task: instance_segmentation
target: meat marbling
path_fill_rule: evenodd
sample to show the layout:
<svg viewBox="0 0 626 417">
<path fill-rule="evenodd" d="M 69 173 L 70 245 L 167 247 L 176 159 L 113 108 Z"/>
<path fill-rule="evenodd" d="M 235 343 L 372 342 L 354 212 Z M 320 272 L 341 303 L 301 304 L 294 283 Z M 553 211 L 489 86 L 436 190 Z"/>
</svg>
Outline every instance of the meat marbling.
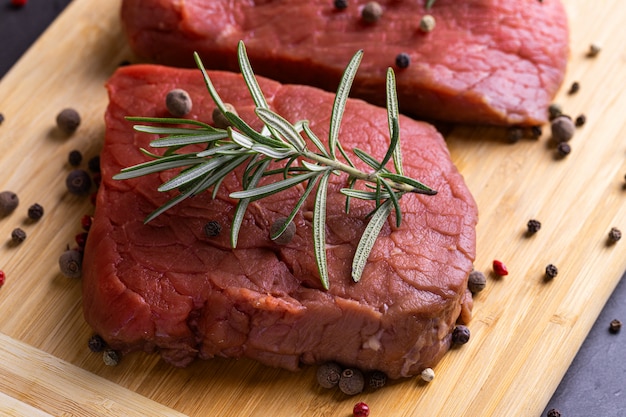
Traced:
<svg viewBox="0 0 626 417">
<path fill-rule="evenodd" d="M 240 171 L 226 177 L 214 201 L 208 191 L 181 203 L 146 225 L 143 219 L 170 196 L 156 191 L 157 186 L 174 174 L 164 173 L 123 181 L 111 179 L 120 169 L 147 160 L 139 150 L 155 137 L 134 131 L 125 116 L 133 115 L 167 117 L 164 97 L 171 88 L 183 88 L 189 92 L 194 104 L 190 117 L 209 121 L 213 106 L 199 71 L 147 65 L 120 67 L 107 84 L 110 100 L 106 115 L 106 139 L 101 155 L 102 179 L 83 261 L 83 298 L 85 319 L 115 350 L 159 352 L 167 362 L 184 367 L 195 358 L 248 357 L 269 365 L 294 370 L 302 365 L 332 360 L 366 370 L 379 369 L 395 379 L 416 374 L 425 367 L 433 366 L 449 348 L 451 331 L 458 319 L 468 321 L 471 315 L 471 298 L 466 287 L 475 254 L 476 205 L 463 179 L 451 161 L 444 140 L 432 126 L 402 116 L 400 122 L 405 172 L 438 190 L 437 196 L 406 195 L 402 198 L 403 224 L 397 229 L 392 215 L 384 226 L 359 283 L 350 279 L 351 261 L 373 203 L 354 200 L 348 215 L 344 211 L 344 199 L 337 189 L 345 186 L 346 176 L 332 176 L 328 197 L 327 247 L 331 289 L 322 290 L 313 253 L 311 221 L 312 201 L 308 200 L 296 217 L 297 233 L 289 244 L 280 247 L 269 239 L 269 228 L 276 219 L 288 214 L 304 189 L 291 189 L 251 204 L 243 223 L 237 248 L 230 248 L 230 225 L 235 203 L 227 194 L 240 188 Z M 312 87 L 285 85 L 258 77 L 270 106 L 291 121 L 307 119 L 320 138 L 326 137 L 334 95 Z M 341 128 L 341 141 L 347 150 L 357 146 L 381 159 L 388 144 L 386 110 L 361 101 L 349 98 Z M 247 89 L 238 73 L 208 72 L 224 100 L 235 105 L 241 117 L 259 127 Z M 222 224 L 221 234 L 208 238 L 202 227 L 212 219 Z"/>
<path fill-rule="evenodd" d="M 408 68 L 397 71 L 399 99 L 403 112 L 417 118 L 469 123 L 482 123 L 502 125 L 535 125 L 547 122 L 549 104 L 563 81 L 568 55 L 568 27 L 566 13 L 560 1 L 514 0 L 438 0 L 429 12 L 436 18 L 436 28 L 427 34 L 418 29 L 421 16 L 425 14 L 425 0 L 379 1 L 384 13 L 376 24 L 365 24 L 359 15 L 367 0 L 353 0 L 345 10 L 334 9 L 332 0 L 124 0 L 121 16 L 131 47 L 139 57 L 163 64 L 177 66 L 193 66 L 192 51 L 198 51 L 209 68 L 237 70 L 236 45 L 242 39 L 248 47 L 248 54 L 257 73 L 282 82 L 311 85 L 333 91 L 348 60 L 360 48 L 366 52 L 353 88 L 354 95 L 380 105 L 384 103 L 385 68 L 394 65 L 397 54 L 407 53 L 411 60 Z"/>
</svg>

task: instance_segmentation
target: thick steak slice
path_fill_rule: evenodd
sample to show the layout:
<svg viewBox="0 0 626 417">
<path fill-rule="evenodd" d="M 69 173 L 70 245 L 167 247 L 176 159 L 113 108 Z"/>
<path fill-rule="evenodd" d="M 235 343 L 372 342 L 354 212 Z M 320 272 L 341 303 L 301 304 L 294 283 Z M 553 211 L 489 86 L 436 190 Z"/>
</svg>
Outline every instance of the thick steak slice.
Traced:
<svg viewBox="0 0 626 417">
<path fill-rule="evenodd" d="M 361 19 L 361 11 L 368 0 L 351 0 L 346 10 L 335 10 L 332 0 L 241 0 L 123 0 L 122 21 L 132 49 L 142 58 L 173 66 L 192 66 L 192 52 L 198 51 L 209 68 L 237 71 L 236 46 L 239 39 L 245 42 L 255 72 L 282 82 L 312 85 L 334 92 L 341 73 L 358 48 L 366 52 L 353 89 L 354 95 L 376 104 L 383 105 L 386 67 L 394 66 L 397 54 L 406 53 L 410 56 L 410 67 L 397 71 L 399 99 L 403 113 L 422 119 L 437 119 L 446 121 L 506 125 L 537 125 L 547 121 L 547 108 L 563 80 L 568 54 L 568 30 L 566 14 L 560 1 L 512 0 L 437 0 L 430 12 L 436 19 L 436 28 L 427 34 L 419 30 L 420 19 L 425 13 L 425 0 L 380 0 L 384 13 L 378 22 L 369 25 Z"/>
<path fill-rule="evenodd" d="M 187 200 L 146 225 L 142 220 L 170 196 L 157 192 L 156 187 L 172 174 L 154 175 L 126 181 L 111 180 L 121 168 L 147 160 L 138 150 L 155 137 L 133 131 L 125 115 L 168 116 L 163 99 L 171 88 L 186 88 L 194 103 L 192 116 L 209 122 L 213 107 L 199 71 L 144 65 L 120 68 L 107 84 L 111 100 L 106 115 L 106 139 L 101 156 L 102 180 L 84 257 L 84 318 L 115 349 L 159 351 L 166 361 L 182 367 L 197 357 L 249 357 L 269 365 L 295 370 L 299 365 L 335 360 L 343 364 L 384 371 L 392 378 L 412 375 L 436 363 L 449 347 L 451 330 L 460 315 L 464 321 L 470 318 L 471 301 L 466 288 L 475 252 L 476 204 L 452 161 L 442 138 L 432 126 L 403 117 L 400 121 L 405 172 L 437 189 L 437 196 L 405 195 L 401 200 L 404 217 L 399 230 L 391 216 L 375 246 L 360 282 L 355 284 L 350 277 L 351 261 L 373 202 L 353 201 L 349 215 L 344 213 L 344 198 L 337 190 L 346 185 L 346 176 L 332 176 L 328 199 L 327 246 L 331 290 L 322 290 L 313 253 L 311 214 L 313 201 L 308 201 L 296 218 L 297 232 L 291 243 L 280 247 L 269 239 L 269 228 L 276 219 L 287 215 L 304 189 L 291 189 L 251 204 L 243 224 L 237 249 L 231 249 L 229 237 L 234 204 L 227 194 L 240 188 L 240 171 L 227 177 L 213 201 L 209 192 Z M 334 95 L 311 87 L 289 85 L 258 78 L 270 106 L 292 122 L 307 118 L 320 138 L 326 137 Z M 382 159 L 388 140 L 385 110 L 358 100 L 349 99 L 341 130 L 341 140 L 347 150 L 357 146 Z M 221 97 L 236 106 L 241 117 L 260 128 L 244 82 L 238 73 L 210 72 Z M 207 221 L 217 221 L 223 227 L 219 236 L 209 238 L 202 230 Z"/>
</svg>

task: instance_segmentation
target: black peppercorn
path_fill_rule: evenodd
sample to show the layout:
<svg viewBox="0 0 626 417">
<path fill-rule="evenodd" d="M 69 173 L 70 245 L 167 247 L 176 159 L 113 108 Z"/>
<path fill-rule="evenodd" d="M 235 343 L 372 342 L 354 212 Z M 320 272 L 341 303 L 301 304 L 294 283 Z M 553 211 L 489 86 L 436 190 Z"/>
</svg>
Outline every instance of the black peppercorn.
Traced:
<svg viewBox="0 0 626 417">
<path fill-rule="evenodd" d="M 622 325 L 621 321 L 617 319 L 615 319 L 611 321 L 609 327 L 609 331 L 614 334 L 618 333 L 621 329 Z"/>
<path fill-rule="evenodd" d="M 320 365 L 317 370 L 316 377 L 319 385 L 325 388 L 330 388 L 334 387 L 338 384 L 341 377 L 342 369 L 338 364 L 333 362 L 331 362 Z"/>
<path fill-rule="evenodd" d="M 365 382 L 363 373 L 359 370 L 354 368 L 348 368 L 342 371 L 338 385 L 340 390 L 345 394 L 350 395 L 355 395 L 363 391 Z"/>
<path fill-rule="evenodd" d="M 534 234 L 540 230 L 541 226 L 541 222 L 535 219 L 532 219 L 528 221 L 527 226 L 527 234 L 530 235 Z"/>
<path fill-rule="evenodd" d="M 75 167 L 80 165 L 82 161 L 82 155 L 80 151 L 76 150 L 72 150 L 68 155 L 68 161 L 70 165 Z"/>
<path fill-rule="evenodd" d="M 89 193 L 92 183 L 91 178 L 88 172 L 84 170 L 80 169 L 75 169 L 68 173 L 66 180 L 66 186 L 69 192 L 73 194 L 79 195 L 83 195 Z"/>
<path fill-rule="evenodd" d="M 346 0 L 335 0 L 334 3 L 334 7 L 339 10 L 343 10 L 347 8 L 348 6 L 348 1 Z"/>
<path fill-rule="evenodd" d="M 97 334 L 93 334 L 88 341 L 88 346 L 91 351 L 96 353 L 102 351 L 106 348 L 107 344 L 101 336 Z"/>
<path fill-rule="evenodd" d="M 555 265 L 551 264 L 548 264 L 545 269 L 545 278 L 546 280 L 550 280 L 556 277 L 558 273 L 558 269 Z"/>
<path fill-rule="evenodd" d="M 586 122 L 586 116 L 583 114 L 581 114 L 577 116 L 575 120 L 575 125 L 576 127 L 580 127 L 584 125 Z"/>
<path fill-rule="evenodd" d="M 168 111 L 175 117 L 181 117 L 187 115 L 191 111 L 192 107 L 192 101 L 187 91 L 177 88 L 179 89 L 174 89 L 168 92 L 165 100 Z"/>
<path fill-rule="evenodd" d="M 6 216 L 13 212 L 19 203 L 19 199 L 16 193 L 9 191 L 2 191 L 0 194 L 0 217 Z"/>
<path fill-rule="evenodd" d="M 4 122 L 5 118 L 3 114 L 1 112 L 0 114 L 0 125 Z"/>
<path fill-rule="evenodd" d="M 591 43 L 593 44 L 590 44 L 589 50 L 587 55 L 590 57 L 594 57 L 598 55 L 599 54 L 601 50 L 601 46 L 600 45 L 596 43 Z"/>
<path fill-rule="evenodd" d="M 563 157 L 567 156 L 571 151 L 571 147 L 568 143 L 564 142 L 560 142 L 557 146 L 557 152 L 558 156 Z"/>
<path fill-rule="evenodd" d="M 296 227 L 292 220 L 283 233 L 272 241 L 279 245 L 285 245 L 289 243 L 295 235 Z M 283 226 L 287 218 L 281 217 L 274 221 L 270 228 L 270 237 L 279 231 Z"/>
<path fill-rule="evenodd" d="M 232 124 L 230 122 L 226 117 L 221 111 L 218 107 L 215 107 L 212 113 L 212 117 L 214 126 L 218 128 L 225 129 Z M 224 106 L 228 112 L 232 113 L 236 115 L 238 114 L 236 110 L 232 104 L 228 103 L 224 103 Z"/>
<path fill-rule="evenodd" d="M 69 278 L 80 278 L 82 271 L 82 254 L 78 250 L 70 249 L 63 252 L 59 258 L 59 266 L 62 274 Z"/>
<path fill-rule="evenodd" d="M 88 170 L 94 173 L 99 173 L 101 169 L 100 168 L 100 157 L 101 156 L 97 155 L 89 159 L 88 164 Z"/>
<path fill-rule="evenodd" d="M 516 143 L 523 138 L 523 130 L 519 127 L 512 127 L 507 130 L 507 139 L 509 143 Z"/>
<path fill-rule="evenodd" d="M 568 92 L 570 94 L 574 94 L 578 92 L 580 88 L 580 83 L 576 81 L 572 83 Z"/>
<path fill-rule="evenodd" d="M 114 366 L 118 365 L 121 358 L 119 352 L 116 351 L 108 348 L 103 351 L 103 359 L 104 363 L 108 366 Z"/>
<path fill-rule="evenodd" d="M 561 115 L 562 115 L 562 106 L 557 103 L 551 103 L 548 109 L 549 115 L 550 120 L 552 120 Z"/>
<path fill-rule="evenodd" d="M 366 3 L 362 10 L 361 16 L 364 21 L 368 23 L 374 23 L 378 21 L 382 17 L 383 11 L 381 6 L 378 2 L 373 1 Z"/>
<path fill-rule="evenodd" d="M 465 344 L 469 341 L 470 337 L 470 331 L 468 327 L 463 325 L 456 325 L 452 333 L 452 343 L 460 345 Z"/>
<path fill-rule="evenodd" d="M 486 286 L 486 276 L 480 271 L 474 270 L 469 274 L 468 281 L 468 288 L 472 294 L 476 294 L 482 291 Z"/>
<path fill-rule="evenodd" d="M 67 134 L 70 134 L 76 131 L 80 124 L 81 120 L 79 113 L 75 109 L 71 108 L 64 109 L 57 115 L 56 120 L 57 125 L 61 131 Z"/>
<path fill-rule="evenodd" d="M 204 232 L 207 237 L 214 237 L 219 235 L 221 231 L 222 228 L 219 222 L 215 221 L 210 221 L 205 224 L 204 228 Z"/>
<path fill-rule="evenodd" d="M 561 413 L 556 409 L 550 409 L 547 414 L 547 417 L 561 417 Z"/>
<path fill-rule="evenodd" d="M 11 232 L 11 237 L 13 244 L 19 244 L 23 242 L 26 238 L 26 234 L 24 230 L 20 228 L 16 228 Z"/>
<path fill-rule="evenodd" d="M 557 143 L 569 141 L 573 136 L 575 131 L 575 126 L 570 117 L 561 115 L 552 120 L 551 125 L 551 131 L 553 140 Z"/>
<path fill-rule="evenodd" d="M 44 210 L 42 206 L 40 204 L 36 203 L 35 203 L 28 208 L 28 218 L 35 221 L 39 220 L 43 215 L 44 214 Z"/>
<path fill-rule="evenodd" d="M 609 233 L 608 238 L 610 243 L 615 243 L 621 239 L 622 235 L 621 231 L 618 228 L 614 227 L 609 231 Z"/>
<path fill-rule="evenodd" d="M 397 67 L 402 69 L 407 68 L 410 64 L 410 56 L 406 53 L 402 53 L 398 54 L 395 59 L 395 62 Z"/>
<path fill-rule="evenodd" d="M 387 381 L 387 376 L 384 372 L 380 371 L 373 371 L 369 376 L 368 380 L 368 384 L 370 388 L 375 389 L 379 389 L 386 385 Z"/>
<path fill-rule="evenodd" d="M 542 134 L 542 127 L 538 125 L 531 127 L 531 133 L 533 138 L 539 138 Z"/>
</svg>

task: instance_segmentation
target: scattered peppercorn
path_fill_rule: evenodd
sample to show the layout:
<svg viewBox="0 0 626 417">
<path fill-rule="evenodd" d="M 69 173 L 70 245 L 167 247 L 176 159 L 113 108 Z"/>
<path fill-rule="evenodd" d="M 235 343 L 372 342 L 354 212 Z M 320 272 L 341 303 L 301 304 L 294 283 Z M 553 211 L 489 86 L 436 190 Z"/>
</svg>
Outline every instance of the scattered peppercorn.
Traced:
<svg viewBox="0 0 626 417">
<path fill-rule="evenodd" d="M 10 214 L 15 210 L 19 203 L 19 199 L 16 193 L 9 191 L 2 191 L 0 194 L 0 217 L 6 216 Z"/>
<path fill-rule="evenodd" d="M 177 117 L 181 117 L 186 115 L 191 112 L 192 106 L 192 101 L 187 91 L 179 88 L 171 90 L 167 93 L 165 101 L 167 109 L 173 116 Z"/>
<path fill-rule="evenodd" d="M 551 264 L 548 264 L 545 269 L 545 278 L 546 280 L 550 280 L 556 277 L 558 273 L 558 269 L 555 265 Z"/>
<path fill-rule="evenodd" d="M 523 136 L 523 130 L 519 127 L 512 127 L 507 130 L 507 139 L 509 143 L 516 143 L 520 141 L 518 140 L 521 140 Z"/>
<path fill-rule="evenodd" d="M 291 221 L 283 233 L 275 239 L 273 240 L 275 244 L 282 245 L 286 245 L 292 240 L 295 235 L 296 229 L 296 225 Z M 283 227 L 285 222 L 287 218 L 282 217 L 275 220 L 270 227 L 270 237 L 276 233 Z"/>
<path fill-rule="evenodd" d="M 232 124 L 230 122 L 226 117 L 221 111 L 218 107 L 215 107 L 212 113 L 213 122 L 215 127 L 225 129 Z M 236 115 L 237 115 L 237 111 L 233 105 L 229 103 L 223 103 L 227 111 Z"/>
<path fill-rule="evenodd" d="M 378 21 L 382 17 L 383 11 L 381 6 L 378 2 L 373 1 L 366 3 L 362 10 L 361 16 L 364 21 L 368 23 L 374 23 Z"/>
<path fill-rule="evenodd" d="M 566 142 L 559 142 L 557 146 L 557 153 L 559 157 L 564 157 L 571 153 L 571 146 Z"/>
<path fill-rule="evenodd" d="M 527 226 L 527 234 L 530 235 L 534 234 L 540 230 L 541 226 L 541 222 L 535 219 L 532 219 L 528 221 Z"/>
<path fill-rule="evenodd" d="M 368 380 L 368 384 L 370 388 L 375 389 L 379 389 L 386 385 L 387 381 L 387 376 L 384 372 L 380 371 L 373 371 L 369 376 Z"/>
<path fill-rule="evenodd" d="M 436 24 L 436 20 L 435 19 L 432 15 L 427 14 L 421 17 L 419 24 L 419 29 L 423 32 L 427 33 L 431 31 L 435 28 Z"/>
<path fill-rule="evenodd" d="M 220 223 L 216 221 L 208 221 L 204 226 L 204 232 L 207 237 L 214 237 L 219 235 L 221 231 L 222 228 Z"/>
<path fill-rule="evenodd" d="M 600 52 L 601 51 L 601 47 L 600 45 L 596 43 L 592 43 L 589 48 L 588 55 L 589 57 L 593 57 L 597 56 Z"/>
<path fill-rule="evenodd" d="M 85 231 L 89 231 L 93 222 L 93 217 L 87 214 L 81 218 L 81 226 Z"/>
<path fill-rule="evenodd" d="M 39 204 L 35 203 L 28 208 L 28 218 L 35 221 L 40 220 L 44 213 L 44 211 L 43 207 Z"/>
<path fill-rule="evenodd" d="M 577 116 L 575 120 L 575 126 L 578 127 L 582 127 L 586 122 L 586 116 L 583 114 L 581 114 Z"/>
<path fill-rule="evenodd" d="M 612 227 L 609 232 L 608 238 L 611 243 L 615 243 L 621 239 L 622 235 L 621 231 L 617 228 L 616 227 Z"/>
<path fill-rule="evenodd" d="M 1 112 L 0 114 L 0 125 L 4 122 L 5 118 L 3 114 Z"/>
<path fill-rule="evenodd" d="M 70 165 L 75 167 L 80 165 L 82 161 L 82 155 L 80 151 L 76 150 L 72 150 L 68 155 L 68 161 Z"/>
<path fill-rule="evenodd" d="M 425 368 L 421 373 L 421 379 L 426 382 L 430 382 L 435 378 L 435 374 L 433 369 L 431 368 Z"/>
<path fill-rule="evenodd" d="M 573 94 L 577 93 L 580 89 L 580 83 L 576 81 L 572 83 L 568 92 L 568 94 Z"/>
<path fill-rule="evenodd" d="M 460 345 L 465 344 L 469 341 L 470 337 L 470 331 L 468 327 L 464 325 L 456 325 L 452 333 L 452 343 Z"/>
<path fill-rule="evenodd" d="M 80 124 L 81 120 L 79 113 L 75 109 L 71 108 L 64 109 L 57 115 L 56 120 L 57 125 L 61 131 L 67 134 L 70 134 L 76 131 Z"/>
<path fill-rule="evenodd" d="M 366 403 L 362 402 L 356 403 L 353 409 L 353 417 L 368 417 L 370 413 L 370 411 L 369 407 Z"/>
<path fill-rule="evenodd" d="M 118 365 L 120 360 L 120 356 L 119 352 L 116 351 L 108 348 L 103 351 L 103 359 L 104 363 L 108 366 L 114 366 Z"/>
<path fill-rule="evenodd" d="M 83 195 L 88 194 L 91 188 L 92 182 L 91 178 L 88 172 L 82 169 L 76 169 L 69 172 L 66 178 L 66 186 L 68 191 L 73 194 L 78 195 Z"/>
<path fill-rule="evenodd" d="M 547 417 L 561 417 L 561 413 L 556 409 L 550 409 L 547 414 Z"/>
<path fill-rule="evenodd" d="M 482 291 L 486 286 L 486 276 L 480 271 L 474 270 L 469 274 L 468 281 L 468 288 L 472 294 L 476 294 Z"/>
<path fill-rule="evenodd" d="M 75 235 L 75 241 L 80 249 L 84 249 L 85 247 L 88 234 L 87 232 L 82 232 Z"/>
<path fill-rule="evenodd" d="M 317 370 L 316 377 L 319 385 L 325 388 L 333 388 L 338 384 L 341 377 L 342 369 L 338 364 L 333 362 L 328 362 L 330 363 L 325 363 L 319 366 Z"/>
<path fill-rule="evenodd" d="M 562 108 L 560 104 L 556 103 L 551 103 L 548 109 L 550 120 L 552 120 L 557 117 L 561 115 L 562 115 Z"/>
<path fill-rule="evenodd" d="M 98 173 L 101 171 L 100 164 L 100 157 L 101 156 L 97 155 L 89 159 L 88 164 L 88 169 L 93 173 Z"/>
<path fill-rule="evenodd" d="M 341 391 L 347 395 L 354 395 L 359 393 L 363 391 L 364 385 L 364 378 L 363 374 L 359 369 L 348 368 L 343 370 L 338 384 Z"/>
<path fill-rule="evenodd" d="M 348 1 L 346 0 L 335 0 L 334 3 L 334 7 L 339 10 L 343 10 L 347 8 L 348 6 Z"/>
<path fill-rule="evenodd" d="M 6 279 L 6 275 L 4 271 L 0 270 L 0 288 L 4 284 Z"/>
<path fill-rule="evenodd" d="M 502 262 L 498 260 L 494 260 L 492 264 L 493 268 L 494 271 L 497 275 L 502 276 L 508 275 L 508 270 L 505 264 Z"/>
<path fill-rule="evenodd" d="M 408 54 L 403 52 L 398 54 L 395 59 L 395 63 L 397 67 L 402 69 L 407 68 L 410 64 L 411 60 L 409 55 Z"/>
<path fill-rule="evenodd" d="M 614 334 L 618 333 L 621 329 L 622 325 L 621 321 L 617 319 L 615 319 L 611 321 L 609 327 L 609 331 Z"/>
<path fill-rule="evenodd" d="M 106 347 L 107 345 L 103 338 L 99 335 L 97 334 L 93 334 L 88 341 L 88 346 L 91 351 L 95 353 L 103 351 Z"/>
<path fill-rule="evenodd" d="M 22 243 L 26 238 L 26 234 L 24 230 L 18 227 L 19 228 L 15 228 L 12 232 L 11 235 L 12 243 L 16 245 Z"/>
<path fill-rule="evenodd" d="M 569 141 L 573 137 L 575 130 L 575 126 L 571 119 L 571 118 L 561 115 L 552 120 L 551 125 L 551 131 L 553 140 L 557 143 Z"/>
<path fill-rule="evenodd" d="M 63 252 L 59 258 L 59 266 L 62 274 L 69 278 L 80 278 L 82 271 L 82 254 L 77 250 L 69 249 Z"/>
<path fill-rule="evenodd" d="M 539 138 L 542 134 L 542 127 L 538 125 L 531 127 L 531 131 L 532 137 L 537 138 Z"/>
</svg>

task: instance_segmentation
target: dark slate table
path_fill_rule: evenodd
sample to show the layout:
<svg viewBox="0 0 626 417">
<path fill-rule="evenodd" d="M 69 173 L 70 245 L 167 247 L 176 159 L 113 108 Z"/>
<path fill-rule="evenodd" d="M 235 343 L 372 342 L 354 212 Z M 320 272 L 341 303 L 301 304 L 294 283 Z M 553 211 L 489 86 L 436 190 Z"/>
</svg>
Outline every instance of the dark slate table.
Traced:
<svg viewBox="0 0 626 417">
<path fill-rule="evenodd" d="M 616 318 L 626 323 L 626 279 L 623 278 L 606 305 L 547 407 L 541 416 L 546 416 L 548 411 L 552 408 L 558 409 L 563 417 L 626 417 L 626 328 L 616 334 L 611 334 L 608 330 L 610 321 Z M 72 0 L 29 0 L 23 7 L 13 7 L 10 0 L 2 0 L 0 7 L 0 79 L 18 61 L 21 56 L 63 9 L 69 4 Z M 0 96 L 0 114 L 2 111 L 2 100 Z M 463 416 L 467 417 L 485 417 L 483 416 Z"/>
</svg>

